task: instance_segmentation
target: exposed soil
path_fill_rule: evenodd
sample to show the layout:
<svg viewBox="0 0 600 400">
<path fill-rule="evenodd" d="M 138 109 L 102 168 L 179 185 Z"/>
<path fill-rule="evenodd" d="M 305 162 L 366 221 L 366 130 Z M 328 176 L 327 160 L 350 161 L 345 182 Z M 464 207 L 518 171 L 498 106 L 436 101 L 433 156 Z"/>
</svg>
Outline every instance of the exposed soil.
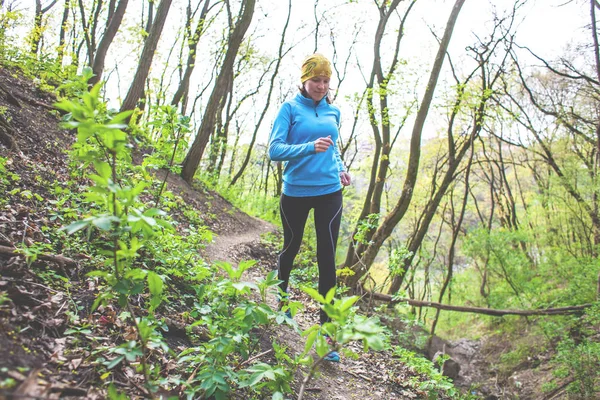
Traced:
<svg viewBox="0 0 600 400">
<path fill-rule="evenodd" d="M 0 156 L 5 158 L 11 186 L 3 189 L 9 201 L 0 212 L 0 251 L 0 286 L 0 293 L 6 293 L 6 298 L 0 300 L 0 383 L 11 380 L 16 384 L 9 390 L 0 390 L 0 398 L 77 398 L 96 399 L 107 398 L 100 378 L 89 362 L 90 352 L 74 353 L 69 351 L 82 339 L 87 347 L 111 346 L 110 332 L 128 330 L 115 317 L 115 309 L 102 309 L 86 318 L 105 328 L 105 335 L 85 336 L 65 336 L 65 331 L 69 326 L 68 301 L 76 301 L 85 313 L 95 299 L 93 283 L 84 279 L 87 259 L 85 254 L 70 254 L 71 265 L 60 258 L 61 244 L 49 242 L 46 232 L 61 227 L 60 219 L 48 214 L 50 202 L 61 201 L 59 191 L 49 192 L 48 187 L 63 187 L 70 178 L 65 151 L 73 141 L 73 135 L 59 128 L 59 114 L 50 106 L 55 100 L 17 72 L 0 69 Z M 275 226 L 242 213 L 219 195 L 199 187 L 191 187 L 177 176 L 169 174 L 168 188 L 194 207 L 210 230 L 215 234 L 214 241 L 202 251 L 208 261 L 225 261 L 235 265 L 244 260 L 256 260 L 257 264 L 248 272 L 246 279 L 258 280 L 275 268 L 277 250 L 261 241 L 261 236 L 269 232 L 278 234 Z M 363 352 L 357 343 L 347 345 L 358 357 L 342 356 L 342 363 L 325 363 L 310 383 L 305 398 L 329 400 L 364 399 L 423 399 L 427 395 L 410 384 L 411 379 L 419 376 L 387 352 Z M 446 344 L 450 348 L 455 348 L 455 357 L 463 366 L 457 382 L 467 387 L 472 383 L 483 382 L 481 393 L 490 398 L 544 399 L 539 390 L 540 374 L 523 366 L 518 375 L 518 390 L 494 389 L 496 372 L 489 370 L 490 359 L 496 359 L 509 344 L 492 346 L 486 341 Z M 296 326 L 281 326 L 275 331 L 258 333 L 264 336 L 263 347 L 267 350 L 273 337 L 289 348 L 289 354 L 294 355 L 303 352 L 304 342 L 298 331 L 317 323 L 318 309 L 305 294 L 292 288 L 291 297 L 306 305 L 294 318 Z M 53 260 L 38 260 L 27 266 L 24 258 L 5 254 L 21 244 L 30 245 L 34 243 L 51 245 L 57 257 Z M 179 351 L 190 345 L 183 324 L 173 321 L 167 338 L 170 347 Z M 113 378 L 120 388 L 135 388 L 138 384 L 134 372 L 126 369 Z M 293 387 L 297 393 L 308 370 L 297 371 Z M 71 286 L 60 284 L 55 288 L 51 283 L 60 282 L 66 276 Z M 165 362 L 164 370 L 176 369 L 170 362 Z M 165 397 L 176 393 L 164 393 Z"/>
<path fill-rule="evenodd" d="M 0 212 L 0 264 L 0 291 L 4 296 L 0 306 L 0 398 L 76 398 L 97 399 L 106 398 L 105 385 L 90 361 L 91 355 L 89 349 L 114 345 L 111 341 L 116 331 L 126 338 L 130 328 L 118 320 L 117 311 L 111 307 L 101 307 L 91 315 L 86 313 L 95 299 L 95 282 L 85 279 L 87 255 L 69 253 L 68 259 L 61 256 L 61 243 L 51 243 L 46 232 L 61 228 L 61 219 L 47 214 L 55 207 L 52 203 L 61 201 L 60 192 L 48 188 L 65 187 L 71 179 L 66 152 L 75 136 L 59 127 L 60 114 L 52 110 L 53 96 L 40 91 L 32 82 L 20 76 L 18 72 L 0 69 L 0 156 L 6 159 L 6 175 L 10 180 L 6 205 Z M 177 176 L 170 173 L 167 181 L 169 190 L 182 197 L 187 204 L 193 206 L 214 235 L 214 242 L 201 251 L 207 260 L 228 262 L 235 265 L 242 260 L 258 260 L 257 264 L 249 271 L 247 279 L 258 279 L 274 268 L 277 250 L 261 242 L 261 234 L 278 231 L 275 226 L 242 213 L 219 195 L 199 187 L 191 187 Z M 344 358 L 342 363 L 323 365 L 307 387 L 306 399 L 401 399 L 420 398 L 424 392 L 411 388 L 407 378 L 416 375 L 385 353 L 364 353 L 356 345 L 350 345 L 361 356 L 356 360 Z M 316 323 L 317 307 L 294 290 L 292 297 L 306 302 L 308 308 L 296 316 L 297 327 L 283 326 L 272 332 L 256 332 L 264 337 L 263 343 L 266 349 L 274 338 L 288 347 L 291 355 L 302 352 L 304 345 L 298 330 Z M 71 301 L 79 305 L 81 312 L 97 328 L 92 335 L 66 335 L 70 318 L 82 318 L 66 314 Z M 166 311 L 165 319 L 170 326 L 166 339 L 173 350 L 180 351 L 190 345 L 182 321 L 178 322 Z M 39 259 L 27 265 L 24 257 L 15 257 L 12 253 L 17 246 L 46 243 L 55 256 L 51 259 Z M 141 386 L 137 373 L 129 367 L 110 377 L 119 390 L 134 391 Z M 306 373 L 304 369 L 296 373 L 297 380 L 292 385 L 297 392 Z M 171 362 L 165 361 L 164 370 L 175 369 Z M 158 179 L 164 179 L 164 172 L 159 172 Z M 166 397 L 177 393 L 161 393 Z"/>
</svg>

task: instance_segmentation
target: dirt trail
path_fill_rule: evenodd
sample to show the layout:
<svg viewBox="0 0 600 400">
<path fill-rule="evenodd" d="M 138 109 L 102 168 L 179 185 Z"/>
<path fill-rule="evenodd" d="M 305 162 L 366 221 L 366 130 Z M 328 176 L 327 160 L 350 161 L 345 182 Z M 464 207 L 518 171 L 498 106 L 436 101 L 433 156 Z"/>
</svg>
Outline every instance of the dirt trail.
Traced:
<svg viewBox="0 0 600 400">
<path fill-rule="evenodd" d="M 213 243 L 209 244 L 203 252 L 206 259 L 212 262 L 219 261 L 224 261 L 236 265 L 240 261 L 237 256 L 243 247 L 252 247 L 259 243 L 261 235 L 273 231 L 275 227 L 267 223 L 259 223 L 255 226 L 253 226 L 251 230 L 240 233 L 236 233 L 221 235 L 217 235 L 214 239 Z"/>
<path fill-rule="evenodd" d="M 309 400 L 402 399 L 418 399 L 423 394 L 403 385 L 405 379 L 413 374 L 406 370 L 404 366 L 385 352 L 363 352 L 359 343 L 350 343 L 344 347 L 358 355 L 356 359 L 342 355 L 342 363 L 324 363 L 308 386 L 304 398 Z M 241 261 L 251 259 L 258 260 L 257 265 L 248 271 L 245 279 L 255 281 L 261 278 L 276 265 L 276 250 L 266 248 L 261 242 L 261 235 L 270 232 L 275 232 L 277 228 L 272 224 L 256 219 L 243 217 L 246 222 L 243 233 L 238 230 L 226 232 L 216 235 L 213 242 L 207 246 L 203 252 L 208 261 L 226 261 L 235 266 Z M 299 311 L 294 320 L 300 331 L 318 323 L 318 308 L 306 295 L 295 288 L 291 288 L 290 299 L 301 301 L 306 308 Z M 287 346 L 289 356 L 294 357 L 304 350 L 304 339 L 295 328 L 280 325 L 273 334 L 279 343 Z M 298 392 L 302 381 L 308 372 L 306 367 L 296 372 L 292 387 Z M 276 303 L 275 297 L 268 300 L 273 308 Z"/>
</svg>

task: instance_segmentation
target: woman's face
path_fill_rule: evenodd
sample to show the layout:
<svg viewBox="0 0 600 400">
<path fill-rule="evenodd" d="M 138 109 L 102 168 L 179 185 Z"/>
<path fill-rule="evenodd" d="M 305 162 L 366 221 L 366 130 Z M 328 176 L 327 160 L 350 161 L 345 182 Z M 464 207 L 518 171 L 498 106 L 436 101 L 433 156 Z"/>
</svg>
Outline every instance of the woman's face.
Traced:
<svg viewBox="0 0 600 400">
<path fill-rule="evenodd" d="M 304 87 L 310 98 L 317 102 L 327 95 L 329 88 L 330 78 L 326 77 L 318 76 L 304 82 Z"/>
</svg>

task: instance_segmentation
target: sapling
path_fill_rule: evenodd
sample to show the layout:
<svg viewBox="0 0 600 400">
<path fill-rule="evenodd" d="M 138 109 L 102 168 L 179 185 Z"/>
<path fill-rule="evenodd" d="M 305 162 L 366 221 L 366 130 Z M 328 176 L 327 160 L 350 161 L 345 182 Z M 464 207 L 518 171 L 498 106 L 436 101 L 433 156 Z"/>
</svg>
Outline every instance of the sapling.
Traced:
<svg viewBox="0 0 600 400">
<path fill-rule="evenodd" d="M 155 208 L 144 210 L 138 198 L 146 188 L 145 182 L 136 182 L 128 172 L 132 169 L 129 140 L 124 130 L 127 126 L 125 122 L 131 115 L 130 111 L 112 115 L 99 99 L 101 82 L 88 90 L 84 90 L 78 100 L 63 99 L 54 106 L 66 113 L 64 125 L 77 131 L 77 140 L 73 148 L 73 154 L 83 165 L 83 171 L 88 172 L 86 166 L 93 168 L 94 173 L 87 176 L 95 184 L 89 187 L 86 197 L 91 206 L 90 215 L 63 228 L 69 235 L 86 228 L 89 234 L 95 228 L 109 240 L 109 250 L 103 250 L 113 270 L 107 271 L 94 271 L 89 275 L 101 277 L 108 283 L 108 290 L 98 296 L 91 311 L 103 303 L 117 297 L 120 306 L 128 310 L 137 334 L 137 341 L 129 341 L 111 351 L 117 355 L 107 366 L 112 368 L 124 359 L 131 361 L 140 360 L 147 390 L 152 393 L 156 388 L 151 381 L 149 367 L 147 363 L 149 342 L 156 339 L 153 312 L 162 302 L 163 284 L 162 278 L 154 272 L 134 267 L 140 250 L 158 229 L 171 229 L 170 223 L 159 219 L 166 214 Z M 149 317 L 136 318 L 129 300 L 130 296 L 142 293 L 147 285 L 150 296 Z M 81 80 L 85 81 L 92 75 L 86 70 Z"/>
</svg>

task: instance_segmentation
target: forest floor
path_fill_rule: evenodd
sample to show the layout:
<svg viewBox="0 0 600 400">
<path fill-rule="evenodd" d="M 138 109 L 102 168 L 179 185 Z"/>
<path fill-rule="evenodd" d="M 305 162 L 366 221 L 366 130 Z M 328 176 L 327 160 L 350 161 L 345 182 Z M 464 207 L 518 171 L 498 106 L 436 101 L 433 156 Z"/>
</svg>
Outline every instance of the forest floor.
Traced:
<svg viewBox="0 0 600 400">
<path fill-rule="evenodd" d="M 411 378 L 420 379 L 418 375 L 387 352 L 363 351 L 359 343 L 351 343 L 346 347 L 359 357 L 343 358 L 341 363 L 323 363 L 317 374 L 307 386 L 304 398 L 308 400 L 401 399 L 426 399 L 426 392 L 412 387 Z M 236 267 L 241 261 L 254 260 L 258 263 L 244 274 L 244 280 L 255 282 L 263 278 L 276 267 L 278 250 L 261 239 L 265 234 L 278 235 L 278 228 L 272 224 L 250 216 L 234 208 L 218 194 L 199 191 L 192 188 L 179 177 L 170 175 L 168 179 L 168 189 L 182 196 L 188 203 L 201 205 L 209 196 L 211 212 L 221 216 L 210 227 L 215 235 L 214 239 L 202 252 L 204 258 L 210 262 L 227 262 Z M 304 341 L 297 329 L 304 330 L 318 323 L 318 306 L 304 293 L 292 286 L 289 299 L 302 302 L 305 306 L 293 317 L 298 329 L 285 325 L 280 325 L 276 331 L 265 333 L 269 340 L 263 342 L 270 343 L 273 338 L 288 348 L 288 355 L 292 357 L 304 352 Z M 303 368 L 296 372 L 293 387 L 297 394 L 303 380 L 308 372 L 308 368 Z M 276 308 L 276 299 L 272 295 L 268 300 L 272 308 Z"/>
<path fill-rule="evenodd" d="M 59 127 L 57 113 L 51 109 L 55 99 L 15 72 L 0 69 L 0 157 L 6 158 L 4 177 L 13 182 L 3 195 L 8 200 L 0 211 L 0 337 L 0 399 L 19 398 L 74 398 L 97 399 L 106 398 L 105 388 L 87 350 L 74 337 L 64 334 L 73 316 L 68 313 L 71 303 L 89 305 L 94 301 L 96 286 L 85 277 L 87 254 L 73 254 L 67 259 L 62 258 L 60 244 L 48 242 L 46 231 L 61 227 L 61 221 L 51 214 L 60 198 L 48 188 L 64 186 L 71 177 L 65 150 L 70 147 L 74 137 Z M 203 250 L 208 261 L 225 261 L 234 265 L 244 260 L 257 260 L 257 265 L 249 270 L 246 279 L 258 280 L 275 267 L 277 249 L 261 240 L 264 234 L 277 232 L 277 227 L 239 211 L 218 194 L 199 188 L 192 188 L 177 176 L 169 175 L 168 188 L 203 215 L 209 229 L 215 234 L 214 241 Z M 372 399 L 424 399 L 427 395 L 414 384 L 424 378 L 387 352 L 363 351 L 358 344 L 351 343 L 346 346 L 359 357 L 342 357 L 341 363 L 325 363 L 310 383 L 305 398 L 329 400 Z M 110 328 L 117 331 L 120 327 L 113 310 L 105 309 L 101 315 L 90 316 L 98 328 L 94 337 L 83 340 L 87 346 L 111 345 Z M 540 399 L 551 397 L 535 395 L 541 377 L 523 368 L 519 394 L 499 388 L 489 399 L 503 398 Z M 489 380 L 495 375 L 489 371 L 489 359 L 497 359 L 505 348 L 482 345 L 467 356 L 466 364 L 477 365 L 478 378 Z M 304 342 L 297 329 L 282 325 L 273 331 L 264 332 L 266 347 L 274 337 L 293 355 L 303 352 Z M 306 306 L 294 318 L 300 330 L 317 323 L 318 307 L 303 293 L 292 287 L 291 298 L 302 302 Z M 30 265 L 12 253 L 18 245 L 46 244 L 59 252 L 53 258 L 41 257 Z M 185 336 L 185 326 L 174 324 L 169 331 L 169 345 L 180 350 L 190 345 Z M 115 381 L 119 388 L 135 388 L 139 384 L 126 369 Z M 296 394 L 308 370 L 298 370 L 292 386 Z M 164 370 L 176 370 L 171 361 L 165 360 Z"/>
</svg>

